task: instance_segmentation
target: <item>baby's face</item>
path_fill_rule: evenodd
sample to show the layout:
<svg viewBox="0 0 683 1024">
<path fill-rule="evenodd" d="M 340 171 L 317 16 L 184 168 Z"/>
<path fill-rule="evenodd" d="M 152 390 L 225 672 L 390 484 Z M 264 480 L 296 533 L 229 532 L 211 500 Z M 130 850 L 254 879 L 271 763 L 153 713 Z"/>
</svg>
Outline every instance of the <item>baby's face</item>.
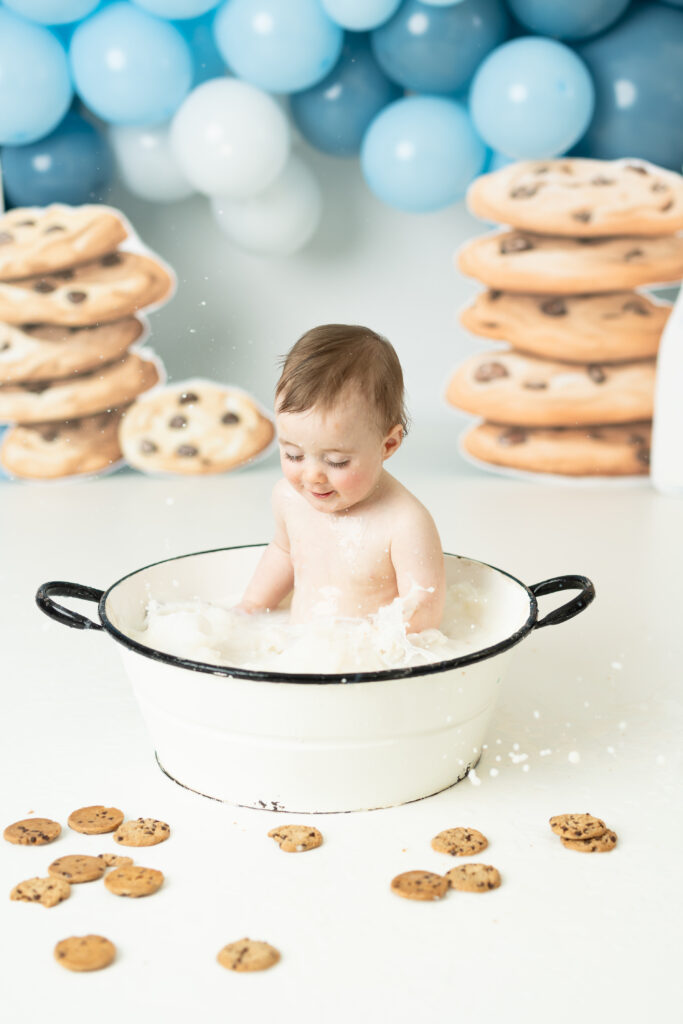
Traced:
<svg viewBox="0 0 683 1024">
<path fill-rule="evenodd" d="M 401 428 L 397 427 L 385 438 L 379 432 L 369 413 L 367 403 L 358 395 L 350 394 L 333 410 L 310 409 L 302 413 L 276 412 L 276 421 L 283 473 L 289 482 L 313 507 L 323 512 L 341 512 L 359 503 L 372 494 L 380 479 L 384 460 L 398 448 L 401 438 Z"/>
</svg>

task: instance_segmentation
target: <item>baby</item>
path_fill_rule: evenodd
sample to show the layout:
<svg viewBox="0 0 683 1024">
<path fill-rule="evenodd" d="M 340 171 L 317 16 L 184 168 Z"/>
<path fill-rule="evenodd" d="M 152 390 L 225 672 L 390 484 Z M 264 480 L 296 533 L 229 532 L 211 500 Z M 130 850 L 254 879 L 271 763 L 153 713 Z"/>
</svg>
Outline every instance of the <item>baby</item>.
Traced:
<svg viewBox="0 0 683 1024">
<path fill-rule="evenodd" d="M 275 396 L 276 424 L 284 479 L 279 480 L 271 494 L 275 536 L 265 550 L 238 607 L 245 612 L 274 609 L 292 591 L 290 623 L 307 623 L 313 615 L 365 618 L 398 597 L 406 598 L 403 615 L 408 634 L 440 626 L 445 600 L 445 567 L 438 530 L 426 508 L 383 465 L 399 448 L 407 430 L 402 369 L 391 343 L 366 327 L 326 324 L 304 334 L 285 357 Z"/>
</svg>

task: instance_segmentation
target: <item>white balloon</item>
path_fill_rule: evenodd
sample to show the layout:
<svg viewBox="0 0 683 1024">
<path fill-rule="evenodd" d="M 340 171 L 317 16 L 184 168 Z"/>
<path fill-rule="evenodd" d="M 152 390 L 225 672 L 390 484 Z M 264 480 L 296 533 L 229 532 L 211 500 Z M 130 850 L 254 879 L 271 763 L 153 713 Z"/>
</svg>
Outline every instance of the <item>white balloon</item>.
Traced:
<svg viewBox="0 0 683 1024">
<path fill-rule="evenodd" d="M 285 169 L 274 183 L 258 195 L 246 200 L 238 201 L 219 196 L 213 197 L 211 203 L 216 222 L 231 240 L 244 249 L 262 255 L 289 255 L 302 248 L 312 237 L 319 223 L 322 209 L 321 191 L 316 178 L 298 156 L 291 155 Z"/>
<path fill-rule="evenodd" d="M 188 95 L 172 119 L 170 132 L 171 146 L 180 167 L 196 189 L 208 195 L 219 195 L 243 200 L 262 191 L 276 179 L 283 169 L 289 156 L 290 142 L 289 124 L 285 113 L 267 93 L 243 81 L 227 78 L 216 78 L 201 84 Z"/>
<path fill-rule="evenodd" d="M 170 145 L 169 124 L 144 127 L 123 125 L 110 126 L 109 136 L 115 155 L 120 177 L 123 183 L 133 194 L 150 201 L 171 202 L 183 199 L 195 192 L 194 186 L 190 183 L 178 165 Z"/>
</svg>

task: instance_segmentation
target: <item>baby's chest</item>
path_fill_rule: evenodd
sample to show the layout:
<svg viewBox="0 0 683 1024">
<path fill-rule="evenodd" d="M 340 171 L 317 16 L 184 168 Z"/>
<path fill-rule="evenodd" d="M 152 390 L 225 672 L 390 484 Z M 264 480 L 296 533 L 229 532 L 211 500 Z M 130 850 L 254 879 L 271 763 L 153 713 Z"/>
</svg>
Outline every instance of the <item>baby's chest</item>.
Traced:
<svg viewBox="0 0 683 1024">
<path fill-rule="evenodd" d="M 358 586 L 375 586 L 395 577 L 390 556 L 390 534 L 361 519 L 357 519 L 326 516 L 322 523 L 311 520 L 288 524 L 291 556 L 297 582 L 325 582 L 334 581 L 340 586 L 346 581 Z"/>
</svg>

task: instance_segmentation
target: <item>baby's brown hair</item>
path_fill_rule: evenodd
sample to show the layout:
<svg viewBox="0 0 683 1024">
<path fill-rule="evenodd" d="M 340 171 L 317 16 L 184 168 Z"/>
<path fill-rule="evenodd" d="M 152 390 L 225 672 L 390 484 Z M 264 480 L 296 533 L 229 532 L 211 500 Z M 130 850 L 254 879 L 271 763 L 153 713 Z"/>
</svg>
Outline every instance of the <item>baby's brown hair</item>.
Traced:
<svg viewBox="0 0 683 1024">
<path fill-rule="evenodd" d="M 329 324 L 315 327 L 304 334 L 281 360 L 282 373 L 276 387 L 275 399 L 278 412 L 304 412 L 316 405 L 328 411 L 339 402 L 342 393 L 347 386 L 356 386 L 374 408 L 378 427 L 384 437 L 397 423 L 401 425 L 405 437 L 408 427 L 408 418 L 404 403 L 404 384 L 401 366 L 394 348 L 387 339 L 368 328 L 355 325 Z"/>
</svg>

